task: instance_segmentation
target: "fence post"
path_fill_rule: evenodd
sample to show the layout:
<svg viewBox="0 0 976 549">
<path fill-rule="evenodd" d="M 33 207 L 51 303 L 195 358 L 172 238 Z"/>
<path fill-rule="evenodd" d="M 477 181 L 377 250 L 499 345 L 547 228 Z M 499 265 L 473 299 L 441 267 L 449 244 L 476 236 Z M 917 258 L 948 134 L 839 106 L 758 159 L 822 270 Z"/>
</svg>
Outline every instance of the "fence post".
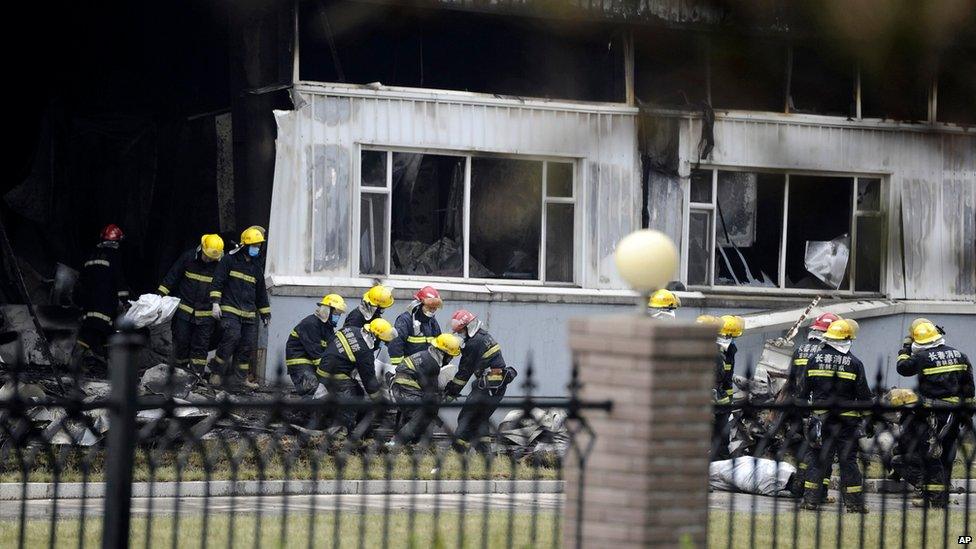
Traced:
<svg viewBox="0 0 976 549">
<path fill-rule="evenodd" d="M 562 540 L 567 547 L 701 547 L 706 545 L 708 468 L 712 424 L 711 391 L 713 386 L 716 349 L 714 328 L 687 323 L 658 321 L 639 316 L 615 315 L 570 320 L 570 345 L 579 368 L 582 399 L 614 401 L 611 413 L 591 413 L 586 416 L 594 437 L 594 446 L 585 463 L 568 457 L 566 480 L 567 503 Z"/>
<path fill-rule="evenodd" d="M 130 509 L 134 453 L 137 436 L 136 429 L 137 380 L 136 355 L 145 342 L 144 338 L 129 327 L 124 327 L 118 333 L 111 336 L 109 342 L 109 375 L 111 386 L 109 416 L 110 420 L 106 451 L 104 511 L 102 549 L 116 549 L 128 547 L 130 527 Z"/>
</svg>

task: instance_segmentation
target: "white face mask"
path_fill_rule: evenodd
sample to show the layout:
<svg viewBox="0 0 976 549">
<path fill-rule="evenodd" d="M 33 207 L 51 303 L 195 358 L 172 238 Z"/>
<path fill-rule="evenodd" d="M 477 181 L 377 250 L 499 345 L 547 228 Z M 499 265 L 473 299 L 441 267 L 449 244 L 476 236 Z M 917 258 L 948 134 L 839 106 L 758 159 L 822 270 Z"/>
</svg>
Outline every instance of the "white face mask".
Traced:
<svg viewBox="0 0 976 549">
<path fill-rule="evenodd" d="M 422 311 L 425 316 L 429 318 L 435 317 L 434 316 L 436 312 L 435 310 L 430 310 L 425 307 L 422 307 Z"/>
<path fill-rule="evenodd" d="M 724 336 L 719 336 L 716 340 L 716 342 L 723 351 L 727 350 L 733 340 L 732 338 Z"/>
<path fill-rule="evenodd" d="M 659 309 L 652 313 L 651 317 L 658 320 L 675 320 L 675 311 L 663 309 Z"/>
<path fill-rule="evenodd" d="M 852 340 L 829 340 L 829 339 L 824 341 L 829 345 L 838 351 L 845 354 L 849 353 L 852 346 Z"/>
</svg>

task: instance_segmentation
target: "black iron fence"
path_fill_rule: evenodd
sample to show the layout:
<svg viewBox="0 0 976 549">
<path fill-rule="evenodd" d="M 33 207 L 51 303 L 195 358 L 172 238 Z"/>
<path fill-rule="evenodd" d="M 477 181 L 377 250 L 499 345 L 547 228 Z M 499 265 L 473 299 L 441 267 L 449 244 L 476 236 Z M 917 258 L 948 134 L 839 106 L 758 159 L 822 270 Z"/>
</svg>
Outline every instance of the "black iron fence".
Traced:
<svg viewBox="0 0 976 549">
<path fill-rule="evenodd" d="M 925 399 L 909 387 L 885 386 L 882 382 L 883 363 L 879 365 L 870 400 L 800 400 L 793 397 L 784 379 L 755 379 L 751 372 L 738 379 L 732 403 L 715 405 L 716 423 L 709 477 L 709 545 L 713 547 L 941 547 L 971 542 L 976 531 L 976 470 L 976 435 L 973 428 L 974 406 L 964 398 Z M 905 385 L 914 385 L 913 380 L 903 379 Z"/>
<path fill-rule="evenodd" d="M 365 547 L 556 547 L 567 541 L 562 534 L 563 484 L 579 480 L 564 476 L 564 465 L 574 460 L 574 471 L 584 472 L 593 437 L 582 414 L 587 409 L 609 409 L 611 403 L 580 401 L 574 373 L 567 398 L 535 398 L 531 362 L 522 370 L 523 397 L 501 399 L 488 437 L 471 445 L 461 444 L 452 431 L 453 417 L 466 406 L 495 407 L 491 402 L 425 400 L 407 403 L 345 399 L 329 395 L 317 400 L 294 398 L 283 388 L 264 389 L 250 394 L 230 394 L 211 387 L 185 371 L 162 366 L 138 372 L 134 356 L 145 343 L 137 333 L 118 333 L 110 346 L 109 380 L 90 379 L 80 375 L 59 377 L 16 364 L 4 366 L 4 388 L 0 390 L 0 547 L 250 546 Z M 396 443 L 397 414 L 420 409 L 432 418 L 431 426 L 418 441 Z M 335 426 L 334 417 L 349 411 L 371 427 L 369 437 L 356 437 Z"/>
</svg>

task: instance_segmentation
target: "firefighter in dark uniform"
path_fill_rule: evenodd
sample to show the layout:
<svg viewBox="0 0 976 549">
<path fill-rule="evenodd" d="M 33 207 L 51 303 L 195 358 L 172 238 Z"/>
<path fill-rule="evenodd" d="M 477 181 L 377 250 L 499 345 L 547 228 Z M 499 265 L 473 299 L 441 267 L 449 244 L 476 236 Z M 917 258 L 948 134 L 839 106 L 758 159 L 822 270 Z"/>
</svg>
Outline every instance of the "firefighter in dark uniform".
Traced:
<svg viewBox="0 0 976 549">
<path fill-rule="evenodd" d="M 489 420 L 505 394 L 507 387 L 517 375 L 516 369 L 506 365 L 500 346 L 489 332 L 485 330 L 480 319 L 468 310 L 460 309 L 453 314 L 451 324 L 452 330 L 460 336 L 464 342 L 458 371 L 445 388 L 445 399 L 451 401 L 458 397 L 472 375 L 475 379 L 459 415 L 454 444 L 455 450 L 464 451 L 474 446 L 477 451 L 488 452 L 492 441 Z"/>
<path fill-rule="evenodd" d="M 720 371 L 717 363 L 716 371 L 715 404 L 731 404 L 734 391 L 733 379 L 737 347 L 734 342 L 735 338 L 741 336 L 744 331 L 744 321 L 741 317 L 733 315 L 723 315 L 719 320 L 721 324 L 718 331 L 717 343 L 721 362 Z M 723 411 L 716 414 L 714 425 L 714 434 L 716 441 L 713 445 L 713 460 L 729 459 L 729 411 Z"/>
<path fill-rule="evenodd" d="M 731 403 L 731 394 L 734 390 L 732 383 L 732 376 L 733 368 L 729 368 L 727 375 L 725 367 L 725 356 L 721 348 L 717 349 L 715 360 L 715 385 L 713 391 L 713 403 L 717 405 L 726 405 Z M 715 461 L 726 458 L 728 454 L 728 411 L 716 412 L 713 424 L 712 443 L 712 460 Z M 696 323 L 710 325 L 715 328 L 716 334 L 723 326 L 723 321 L 718 317 L 711 315 L 701 315 L 696 318 Z"/>
<path fill-rule="evenodd" d="M 808 439 L 814 450 L 808 454 L 807 476 L 804 482 L 804 509 L 817 509 L 822 502 L 822 480 L 829 477 L 835 455 L 840 466 L 841 490 L 844 503 L 848 512 L 865 513 L 862 476 L 857 463 L 857 442 L 862 413 L 855 410 L 813 410 L 808 423 Z M 824 335 L 825 344 L 822 349 L 809 359 L 805 376 L 801 377 L 798 392 L 801 398 L 815 404 L 833 400 L 844 402 L 870 402 L 872 398 L 862 362 L 849 352 L 856 335 L 856 324 L 849 320 L 840 319 L 831 323 Z"/>
<path fill-rule="evenodd" d="M 240 246 L 222 258 L 215 271 L 210 294 L 213 316 L 220 321 L 221 334 L 215 361 L 217 376 L 212 380 L 217 384 L 222 384 L 232 388 L 242 383 L 251 388 L 257 387 L 246 378 L 250 372 L 256 343 L 256 320 L 259 315 L 266 326 L 270 321 L 271 312 L 266 289 L 262 262 L 256 260 L 265 241 L 263 236 L 257 229 L 249 228 L 242 233 Z M 236 369 L 231 369 L 236 359 Z"/>
<path fill-rule="evenodd" d="M 105 345 L 108 337 L 114 330 L 113 324 L 115 318 L 125 306 L 129 292 L 122 269 L 119 245 L 124 236 L 122 230 L 113 223 L 103 228 L 100 235 L 100 241 L 93 252 L 84 263 L 79 280 L 80 289 L 79 302 L 82 312 L 81 323 L 71 361 L 71 369 L 79 374 L 84 362 L 89 366 L 106 360 Z"/>
<path fill-rule="evenodd" d="M 160 295 L 180 298 L 180 303 L 171 323 L 173 346 L 173 359 L 177 366 L 189 369 L 201 377 L 207 364 L 207 359 L 214 322 L 209 299 L 209 294 L 214 272 L 223 253 L 224 243 L 221 237 L 215 234 L 202 235 L 200 246 L 185 252 L 172 266 L 162 281 L 157 290 Z"/>
<path fill-rule="evenodd" d="M 405 312 L 400 314 L 393 323 L 399 336 L 388 345 L 391 364 L 395 367 L 399 365 L 405 357 L 427 349 L 436 336 L 441 334 L 441 329 L 434 315 L 441 308 L 443 303 L 436 289 L 430 286 L 426 286 L 418 291 L 414 296 L 414 300 Z"/>
<path fill-rule="evenodd" d="M 915 469 L 919 470 L 923 489 L 923 499 L 912 503 L 921 506 L 945 507 L 948 501 L 947 485 L 952 468 L 960 424 L 966 415 L 952 411 L 956 407 L 974 401 L 974 380 L 971 362 L 965 354 L 946 344 L 942 331 L 928 320 L 922 319 L 912 324 L 911 343 L 903 347 L 898 357 L 897 370 L 901 376 L 918 376 L 918 393 L 922 401 L 922 407 L 914 411 L 908 423 L 905 436 L 899 441 Z"/>
<path fill-rule="evenodd" d="M 461 353 L 461 341 L 457 336 L 447 333 L 436 336 L 427 349 L 406 357 L 397 368 L 392 383 L 391 392 L 396 403 L 406 403 L 427 402 L 435 406 L 440 399 L 439 377 L 441 369 Z M 436 408 L 432 410 L 421 408 L 405 408 L 400 410 L 395 443 L 387 446 L 398 444 L 415 444 L 425 435 L 430 424 L 437 415 Z"/>
<path fill-rule="evenodd" d="M 307 316 L 294 327 L 287 340 L 285 351 L 287 371 L 293 383 L 297 395 L 304 396 L 314 395 L 319 383 L 316 369 L 320 366 L 321 359 L 334 336 L 336 327 L 347 307 L 342 297 L 336 294 L 327 294 L 318 304 L 314 313 Z"/>
<path fill-rule="evenodd" d="M 387 343 L 396 337 L 396 331 L 386 319 L 377 318 L 363 327 L 344 326 L 334 334 L 326 349 L 316 373 L 330 395 L 334 395 L 339 398 L 360 399 L 368 397 L 373 400 L 379 400 L 382 395 L 380 385 L 375 376 L 374 356 L 381 343 Z M 373 414 L 346 408 L 342 408 L 337 415 L 337 426 L 342 427 L 347 437 L 353 440 L 360 441 L 367 438 Z M 354 379 L 354 374 L 358 374 L 359 380 Z"/>
<path fill-rule="evenodd" d="M 359 306 L 348 314 L 344 322 L 343 327 L 356 327 L 361 328 L 371 321 L 380 318 L 384 310 L 390 308 L 394 304 L 394 300 L 391 289 L 384 286 L 378 285 L 371 288 L 365 293 Z"/>
<path fill-rule="evenodd" d="M 791 358 L 786 387 L 789 396 L 796 398 L 799 378 L 804 376 L 810 358 L 819 352 L 823 346 L 823 335 L 829 327 L 830 323 L 841 318 L 837 315 L 829 312 L 820 314 L 809 327 L 806 342 L 796 346 Z M 793 492 L 795 497 L 801 497 L 808 463 L 812 447 L 807 444 L 802 444 L 798 451 L 803 453 L 798 457 L 798 470 Z M 822 482 L 822 497 L 821 501 L 830 502 L 827 492 L 830 479 L 825 477 Z M 793 424 L 792 432 L 802 432 L 802 416 Z"/>
</svg>

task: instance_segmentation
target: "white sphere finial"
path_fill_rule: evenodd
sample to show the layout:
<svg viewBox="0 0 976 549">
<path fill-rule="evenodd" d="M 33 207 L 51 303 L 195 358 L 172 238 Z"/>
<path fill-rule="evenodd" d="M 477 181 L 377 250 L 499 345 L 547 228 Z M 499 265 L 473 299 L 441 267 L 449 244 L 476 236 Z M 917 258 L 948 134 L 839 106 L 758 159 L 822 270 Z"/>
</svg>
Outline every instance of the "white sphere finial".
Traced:
<svg viewBox="0 0 976 549">
<path fill-rule="evenodd" d="M 642 293 L 647 293 L 662 288 L 675 277 L 678 265 L 678 253 L 673 241 L 665 234 L 657 230 L 643 229 L 634 232 L 626 236 L 618 243 L 615 253 L 616 266 L 623 279 L 635 290 Z"/>
</svg>

